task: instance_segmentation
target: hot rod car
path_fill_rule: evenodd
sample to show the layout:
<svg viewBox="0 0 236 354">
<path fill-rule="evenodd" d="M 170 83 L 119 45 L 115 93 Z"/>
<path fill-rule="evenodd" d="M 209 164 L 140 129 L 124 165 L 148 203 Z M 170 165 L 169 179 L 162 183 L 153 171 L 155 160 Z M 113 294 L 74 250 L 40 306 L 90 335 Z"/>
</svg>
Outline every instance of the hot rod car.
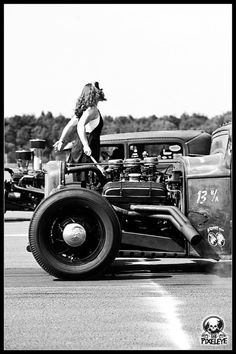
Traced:
<svg viewBox="0 0 236 354">
<path fill-rule="evenodd" d="M 84 279 L 95 277 L 105 271 L 116 257 L 131 251 L 141 256 L 150 251 L 161 257 L 169 256 L 178 257 L 198 256 L 217 260 L 231 254 L 231 151 L 232 147 L 231 124 L 218 128 L 212 135 L 210 150 L 208 155 L 188 156 L 183 154 L 172 156 L 180 150 L 174 145 L 164 146 L 165 152 L 171 152 L 171 158 L 162 158 L 163 152 L 147 149 L 147 142 L 141 141 L 146 148 L 142 152 L 137 143 L 132 142 L 131 156 L 124 155 L 124 158 L 109 158 L 103 162 L 80 165 L 70 165 L 64 161 L 50 161 L 46 164 L 45 171 L 44 197 L 35 210 L 29 226 L 29 241 L 32 253 L 39 265 L 50 274 L 58 278 L 69 279 Z M 79 181 L 75 182 L 69 178 L 72 174 L 80 175 L 83 171 L 87 176 L 87 188 L 82 188 Z M 126 140 L 125 155 L 128 151 L 129 141 L 128 136 Z"/>
<path fill-rule="evenodd" d="M 231 164 L 232 134 L 231 123 L 217 129 L 212 135 L 206 134 L 202 140 L 196 131 L 191 131 L 191 138 L 183 134 L 176 139 L 176 132 L 168 132 L 169 137 L 163 135 L 160 139 L 153 140 L 154 132 L 136 133 L 132 136 L 128 133 L 105 136 L 101 138 L 101 161 L 72 165 L 62 160 L 49 161 L 44 169 L 43 197 L 34 211 L 29 227 L 29 242 L 32 253 L 39 265 L 50 274 L 58 278 L 69 279 L 84 279 L 95 277 L 105 271 L 112 263 L 117 256 L 133 255 L 140 256 L 152 255 L 156 257 L 200 257 L 218 260 L 231 255 L 231 229 L 232 225 L 231 204 Z M 87 177 L 87 187 L 82 189 L 79 179 L 75 182 L 71 176 L 85 173 Z"/>
</svg>

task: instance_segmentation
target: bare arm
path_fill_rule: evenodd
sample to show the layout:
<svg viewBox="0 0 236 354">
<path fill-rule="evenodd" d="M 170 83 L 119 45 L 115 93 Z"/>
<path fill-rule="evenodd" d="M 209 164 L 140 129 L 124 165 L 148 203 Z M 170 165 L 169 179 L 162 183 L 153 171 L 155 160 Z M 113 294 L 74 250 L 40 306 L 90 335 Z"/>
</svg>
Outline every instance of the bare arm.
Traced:
<svg viewBox="0 0 236 354">
<path fill-rule="evenodd" d="M 61 134 L 61 136 L 59 140 L 53 145 L 55 150 L 58 151 L 60 151 L 62 148 L 64 144 L 64 140 L 66 136 L 70 129 L 78 123 L 78 118 L 77 120 L 76 116 L 73 116 L 64 128 Z"/>
<path fill-rule="evenodd" d="M 78 118 L 77 120 L 76 116 L 73 116 L 64 128 L 61 134 L 61 136 L 59 140 L 60 141 L 64 141 L 65 138 L 67 134 L 71 127 L 75 126 L 78 122 Z"/>
</svg>

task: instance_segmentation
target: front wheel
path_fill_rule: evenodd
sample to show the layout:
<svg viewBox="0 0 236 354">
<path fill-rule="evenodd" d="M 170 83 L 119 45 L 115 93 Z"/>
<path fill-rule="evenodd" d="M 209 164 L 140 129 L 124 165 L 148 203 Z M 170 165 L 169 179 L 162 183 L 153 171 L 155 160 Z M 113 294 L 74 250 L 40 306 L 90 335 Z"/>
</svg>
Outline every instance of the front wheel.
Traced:
<svg viewBox="0 0 236 354">
<path fill-rule="evenodd" d="M 29 241 L 31 250 L 36 260 L 42 268 L 50 274 L 58 278 L 69 279 L 84 279 L 99 275 L 112 263 L 119 250 L 121 238 L 121 231 L 118 218 L 112 206 L 99 194 L 93 191 L 74 187 L 68 187 L 53 194 L 41 202 L 35 211 L 31 220 L 29 228 Z"/>
</svg>

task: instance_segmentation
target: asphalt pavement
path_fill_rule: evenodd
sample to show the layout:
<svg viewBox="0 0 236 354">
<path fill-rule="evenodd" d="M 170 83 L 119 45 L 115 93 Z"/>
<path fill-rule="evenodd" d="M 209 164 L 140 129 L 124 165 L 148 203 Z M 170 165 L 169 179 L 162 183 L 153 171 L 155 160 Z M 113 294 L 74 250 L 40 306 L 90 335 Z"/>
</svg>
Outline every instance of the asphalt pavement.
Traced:
<svg viewBox="0 0 236 354">
<path fill-rule="evenodd" d="M 83 281 L 61 281 L 47 274 L 37 263 L 32 254 L 26 251 L 27 237 L 30 214 L 18 215 L 14 212 L 6 212 L 4 230 L 4 350 L 232 350 L 232 262 L 229 260 L 217 261 L 204 259 L 164 258 L 147 259 L 143 258 L 117 258 L 106 274 L 97 280 Z M 225 343 L 219 344 L 202 343 L 204 331 L 203 324 L 206 317 L 217 316 L 223 320 L 224 325 Z"/>
</svg>

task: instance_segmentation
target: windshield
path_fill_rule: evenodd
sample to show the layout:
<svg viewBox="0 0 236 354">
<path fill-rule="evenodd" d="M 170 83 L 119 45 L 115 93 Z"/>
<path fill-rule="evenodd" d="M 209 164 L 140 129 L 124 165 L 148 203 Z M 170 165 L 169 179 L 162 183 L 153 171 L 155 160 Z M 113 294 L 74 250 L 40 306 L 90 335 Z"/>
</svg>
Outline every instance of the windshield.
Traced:
<svg viewBox="0 0 236 354">
<path fill-rule="evenodd" d="M 137 143 L 129 145 L 129 158 L 136 157 L 142 158 L 150 156 L 148 157 L 152 157 L 151 156 L 157 157 L 162 160 L 167 159 L 174 159 L 178 157 L 183 155 L 183 149 L 181 145 L 182 144 L 176 143 L 178 144 L 170 143 Z"/>
</svg>

